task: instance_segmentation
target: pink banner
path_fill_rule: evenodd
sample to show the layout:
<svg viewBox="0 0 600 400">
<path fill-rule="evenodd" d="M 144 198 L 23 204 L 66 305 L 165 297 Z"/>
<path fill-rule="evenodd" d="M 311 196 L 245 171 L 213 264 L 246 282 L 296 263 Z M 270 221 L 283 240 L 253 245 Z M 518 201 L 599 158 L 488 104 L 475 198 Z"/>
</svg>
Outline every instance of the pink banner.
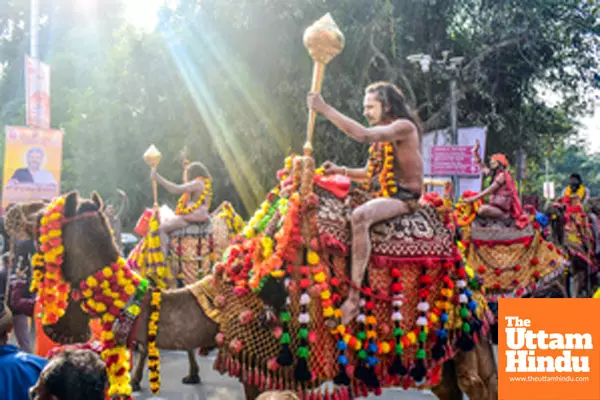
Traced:
<svg viewBox="0 0 600 400">
<path fill-rule="evenodd" d="M 457 176 L 477 176 L 479 173 L 479 169 L 475 163 L 472 153 L 473 146 L 433 146 L 431 152 L 431 169 L 432 175 Z"/>
</svg>

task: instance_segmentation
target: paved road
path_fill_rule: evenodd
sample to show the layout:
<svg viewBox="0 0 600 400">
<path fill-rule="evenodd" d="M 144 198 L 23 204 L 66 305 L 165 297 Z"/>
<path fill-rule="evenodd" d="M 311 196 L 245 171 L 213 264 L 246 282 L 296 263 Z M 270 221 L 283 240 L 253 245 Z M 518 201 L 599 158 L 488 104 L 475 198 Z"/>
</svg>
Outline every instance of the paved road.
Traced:
<svg viewBox="0 0 600 400">
<path fill-rule="evenodd" d="M 160 395 L 154 396 L 150 393 L 147 378 L 147 369 L 142 383 L 142 392 L 134 393 L 133 397 L 137 400 L 236 400 L 243 400 L 243 390 L 241 385 L 237 380 L 225 375 L 221 375 L 212 368 L 214 356 L 199 358 L 200 372 L 203 383 L 199 385 L 181 385 L 181 378 L 187 374 L 188 363 L 186 352 L 175 352 L 161 351 L 161 372 L 162 382 Z M 431 400 L 436 398 L 430 394 L 413 391 L 406 392 L 399 390 L 389 389 L 384 391 L 383 395 L 378 397 L 372 396 L 368 399 L 393 400 Z"/>
</svg>

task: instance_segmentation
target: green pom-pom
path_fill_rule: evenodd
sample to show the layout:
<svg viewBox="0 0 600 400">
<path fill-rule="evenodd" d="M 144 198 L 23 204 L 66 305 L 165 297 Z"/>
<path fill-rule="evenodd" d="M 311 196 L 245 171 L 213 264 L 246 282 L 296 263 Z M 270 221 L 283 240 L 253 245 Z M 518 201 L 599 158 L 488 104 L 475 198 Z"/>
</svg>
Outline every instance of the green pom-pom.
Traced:
<svg viewBox="0 0 600 400">
<path fill-rule="evenodd" d="M 479 282 L 475 279 L 471 279 L 469 283 L 470 288 L 474 290 L 478 290 L 480 289 Z"/>
<path fill-rule="evenodd" d="M 302 346 L 297 349 L 296 355 L 301 358 L 308 358 L 309 355 L 309 351 L 307 347 Z"/>
<path fill-rule="evenodd" d="M 424 349 L 419 349 L 416 353 L 416 358 L 422 360 L 426 358 L 426 353 Z"/>
<path fill-rule="evenodd" d="M 423 331 L 420 331 L 418 335 L 418 340 L 421 342 L 425 342 L 427 338 L 427 333 Z"/>
<path fill-rule="evenodd" d="M 460 315 L 463 319 L 468 317 L 469 316 L 469 312 L 467 308 L 466 307 L 462 307 L 460 311 Z"/>
<path fill-rule="evenodd" d="M 366 359 L 367 355 L 367 352 L 363 349 L 358 352 L 358 358 L 362 360 Z"/>
<path fill-rule="evenodd" d="M 299 330 L 298 335 L 301 339 L 306 339 L 308 336 L 308 329 L 304 328 L 303 328 Z"/>
<path fill-rule="evenodd" d="M 395 354 L 401 355 L 402 353 L 403 355 L 403 348 L 402 344 L 396 344 L 395 347 Z"/>
<path fill-rule="evenodd" d="M 468 333 L 472 332 L 471 331 L 471 327 L 469 323 L 465 322 L 462 326 L 463 332 Z"/>
<path fill-rule="evenodd" d="M 400 328 L 395 328 L 393 332 L 393 335 L 396 336 L 403 336 L 404 334 L 403 330 Z"/>
<path fill-rule="evenodd" d="M 291 340 L 290 336 L 288 332 L 286 332 L 282 334 L 280 341 L 281 344 L 288 344 L 292 341 Z"/>
<path fill-rule="evenodd" d="M 362 341 L 364 341 L 366 338 L 366 332 L 362 331 L 357 334 L 357 338 Z"/>
<path fill-rule="evenodd" d="M 286 311 L 287 312 L 282 312 L 280 315 L 280 321 L 283 322 L 289 322 L 291 317 L 290 318 L 290 313 Z"/>
</svg>

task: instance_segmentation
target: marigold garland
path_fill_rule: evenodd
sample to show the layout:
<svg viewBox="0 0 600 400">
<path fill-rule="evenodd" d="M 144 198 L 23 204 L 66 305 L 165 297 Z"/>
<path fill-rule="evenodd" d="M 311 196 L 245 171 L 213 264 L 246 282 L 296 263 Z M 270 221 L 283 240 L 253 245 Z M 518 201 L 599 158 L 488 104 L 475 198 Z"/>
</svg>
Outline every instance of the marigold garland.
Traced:
<svg viewBox="0 0 600 400">
<path fill-rule="evenodd" d="M 204 178 L 200 177 L 196 180 L 203 180 L 205 187 L 199 198 L 193 205 L 188 207 L 187 204 L 190 194 L 186 192 L 179 198 L 176 209 L 175 211 L 176 215 L 187 215 L 193 212 L 199 208 L 203 205 L 207 205 L 205 206 L 210 209 L 210 205 L 212 197 L 212 186 L 210 178 Z"/>
<path fill-rule="evenodd" d="M 109 383 L 108 396 L 117 396 L 130 397 L 132 390 L 130 383 L 130 356 L 126 346 L 116 342 L 114 331 L 114 323 L 124 310 L 133 317 L 139 316 L 141 310 L 138 304 L 130 300 L 134 298 L 142 298 L 147 288 L 147 282 L 127 268 L 125 259 L 119 258 L 116 262 L 102 269 L 82 282 L 79 290 L 83 299 L 81 306 L 92 318 L 99 317 L 102 322 L 102 331 L 101 335 L 102 349 L 101 355 L 106 364 Z"/>
<path fill-rule="evenodd" d="M 156 394 L 159 393 L 161 380 L 160 375 L 160 361 L 159 356 L 160 356 L 156 341 L 158 330 L 158 325 L 162 298 L 162 294 L 160 290 L 156 289 L 152 291 L 151 306 L 151 310 L 148 328 L 148 356 L 149 378 L 150 386 L 152 393 Z"/>
<path fill-rule="evenodd" d="M 167 280 L 172 278 L 171 271 L 166 265 L 162 249 L 159 231 L 159 222 L 155 214 L 153 215 L 149 224 L 149 230 L 144 241 L 146 246 L 145 250 L 141 251 L 139 256 L 142 260 L 137 264 L 142 266 L 142 275 L 148 277 L 159 288 L 164 289 L 167 285 Z"/>
<path fill-rule="evenodd" d="M 585 186 L 581 184 L 575 193 L 579 198 L 579 199 L 583 200 L 585 196 L 586 190 Z M 569 185 L 566 190 L 565 192 L 565 196 L 569 198 L 572 197 L 573 193 L 572 187 Z"/>
<path fill-rule="evenodd" d="M 372 143 L 369 152 L 369 158 L 367 170 L 367 181 L 365 186 L 368 191 L 373 191 L 373 180 L 376 176 L 380 184 L 380 189 L 374 194 L 379 197 L 389 197 L 397 193 L 397 186 L 394 168 L 395 160 L 394 147 L 392 143 L 388 142 Z"/>
<path fill-rule="evenodd" d="M 42 307 L 42 325 L 53 325 L 63 316 L 68 305 L 68 300 L 71 289 L 69 283 L 64 280 L 61 268 L 63 262 L 64 250 L 62 238 L 62 228 L 65 199 L 61 197 L 54 200 L 46 209 L 41 219 L 38 238 L 40 251 L 34 255 L 32 262 L 34 270 L 30 290 L 37 294 Z"/>
<path fill-rule="evenodd" d="M 225 221 L 227 225 L 230 239 L 232 239 L 236 235 L 241 232 L 244 228 L 245 223 L 240 215 L 236 213 L 232 205 L 228 202 L 224 202 L 221 207 L 221 211 L 218 215 L 218 217 Z"/>
</svg>

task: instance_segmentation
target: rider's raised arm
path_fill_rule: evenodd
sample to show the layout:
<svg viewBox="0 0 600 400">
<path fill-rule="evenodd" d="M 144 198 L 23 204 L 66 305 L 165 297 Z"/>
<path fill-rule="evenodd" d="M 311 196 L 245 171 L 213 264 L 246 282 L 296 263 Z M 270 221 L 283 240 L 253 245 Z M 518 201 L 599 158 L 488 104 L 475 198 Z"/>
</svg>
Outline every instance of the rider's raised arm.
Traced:
<svg viewBox="0 0 600 400">
<path fill-rule="evenodd" d="M 200 191 L 204 191 L 204 182 L 201 180 L 195 180 L 182 184 L 176 184 L 166 179 L 159 174 L 157 174 L 157 182 L 161 184 L 169 193 L 174 194 L 182 194 L 187 192 Z"/>
<path fill-rule="evenodd" d="M 403 119 L 397 120 L 390 124 L 372 127 L 368 128 L 338 111 L 333 107 L 329 106 L 323 111 L 323 115 L 327 118 L 342 131 L 357 141 L 365 143 L 369 143 L 385 141 L 402 141 L 409 137 L 416 129 L 415 125 L 408 120 Z"/>
</svg>

